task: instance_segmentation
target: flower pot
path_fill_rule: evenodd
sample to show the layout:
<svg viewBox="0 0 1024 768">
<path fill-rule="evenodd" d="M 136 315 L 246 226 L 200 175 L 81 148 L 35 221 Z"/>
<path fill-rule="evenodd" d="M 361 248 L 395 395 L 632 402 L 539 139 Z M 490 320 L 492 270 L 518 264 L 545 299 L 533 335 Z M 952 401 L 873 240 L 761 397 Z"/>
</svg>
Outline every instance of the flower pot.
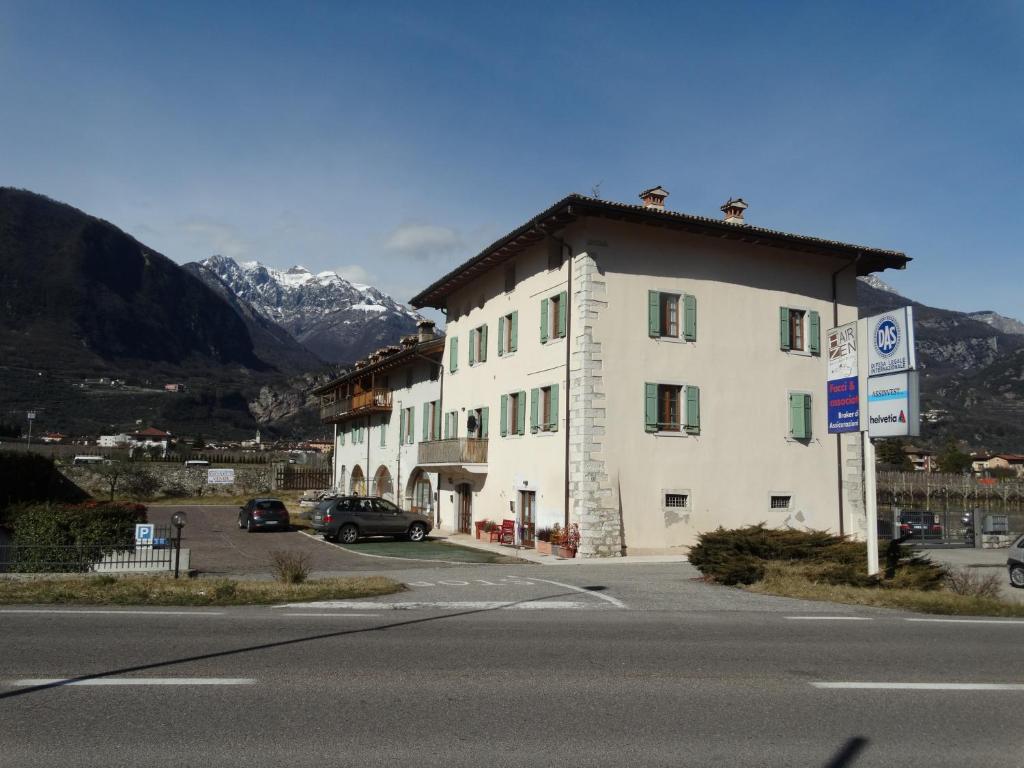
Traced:
<svg viewBox="0 0 1024 768">
<path fill-rule="evenodd" d="M 560 544 L 559 546 L 553 546 L 553 554 L 557 557 L 565 559 L 569 559 L 574 558 L 576 551 Z"/>
<path fill-rule="evenodd" d="M 543 555 L 552 555 L 552 546 L 550 542 L 540 541 L 542 540 L 537 540 L 535 544 L 535 548 L 537 553 Z"/>
<path fill-rule="evenodd" d="M 485 524 L 485 521 L 474 521 L 475 537 L 477 539 L 482 539 L 483 528 Z"/>
</svg>

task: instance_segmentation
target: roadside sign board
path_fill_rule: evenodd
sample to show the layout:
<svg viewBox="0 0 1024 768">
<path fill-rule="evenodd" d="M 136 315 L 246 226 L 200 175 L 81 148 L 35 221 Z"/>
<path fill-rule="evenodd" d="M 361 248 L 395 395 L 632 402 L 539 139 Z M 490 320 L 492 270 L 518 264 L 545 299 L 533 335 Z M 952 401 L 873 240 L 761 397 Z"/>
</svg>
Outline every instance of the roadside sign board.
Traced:
<svg viewBox="0 0 1024 768">
<path fill-rule="evenodd" d="M 154 524 L 136 524 L 135 529 L 135 544 L 138 546 L 152 546 L 154 538 Z"/>
<path fill-rule="evenodd" d="M 918 374 L 915 370 L 887 375 L 870 377 L 867 383 L 868 434 L 870 438 L 885 437 L 918 436 L 920 432 Z"/>
<path fill-rule="evenodd" d="M 36 412 L 34 411 L 28 411 L 27 414 L 27 420 L 31 421 L 36 419 Z"/>
<path fill-rule="evenodd" d="M 835 328 L 829 329 L 827 334 L 828 382 L 857 376 L 858 371 L 857 352 L 857 325 L 856 321 Z"/>
<path fill-rule="evenodd" d="M 868 340 L 868 375 L 872 377 L 913 370 L 916 366 L 912 307 L 909 306 L 871 317 L 866 319 Z"/>
<path fill-rule="evenodd" d="M 845 378 L 827 381 L 827 406 L 828 434 L 852 432 L 860 431 L 860 408 L 859 385 L 857 375 Z"/>
<path fill-rule="evenodd" d="M 235 481 L 235 469 L 207 469 L 207 484 L 233 484 Z"/>
</svg>

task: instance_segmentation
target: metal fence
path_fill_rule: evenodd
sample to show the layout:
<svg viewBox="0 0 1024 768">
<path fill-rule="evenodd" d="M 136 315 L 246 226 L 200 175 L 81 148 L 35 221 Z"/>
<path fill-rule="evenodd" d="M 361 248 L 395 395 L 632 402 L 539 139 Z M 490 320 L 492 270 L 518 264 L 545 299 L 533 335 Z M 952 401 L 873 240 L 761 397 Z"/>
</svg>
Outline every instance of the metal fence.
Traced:
<svg viewBox="0 0 1024 768">
<path fill-rule="evenodd" d="M 82 543 L 66 545 L 9 543 L 0 545 L 0 572 L 17 573 L 98 573 L 174 571 L 178 544 L 172 534 L 172 528 L 156 528 L 152 545 L 137 545 L 130 541 L 106 543 Z"/>
<path fill-rule="evenodd" d="M 328 488 L 332 485 L 331 469 L 313 469 L 299 468 L 290 465 L 277 468 L 274 488 L 281 490 L 320 490 Z"/>
</svg>

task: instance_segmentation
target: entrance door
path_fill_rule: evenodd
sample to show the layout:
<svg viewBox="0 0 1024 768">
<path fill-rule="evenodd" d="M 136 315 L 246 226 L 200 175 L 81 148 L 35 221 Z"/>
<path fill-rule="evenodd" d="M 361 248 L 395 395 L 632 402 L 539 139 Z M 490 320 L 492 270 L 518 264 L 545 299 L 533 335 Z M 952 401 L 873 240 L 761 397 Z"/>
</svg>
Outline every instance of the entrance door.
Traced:
<svg viewBox="0 0 1024 768">
<path fill-rule="evenodd" d="M 534 546 L 535 516 L 536 494 L 534 491 L 519 491 L 519 500 L 520 518 L 519 523 L 522 533 L 522 544 L 525 546 Z"/>
<path fill-rule="evenodd" d="M 472 519 L 472 492 L 470 484 L 462 484 L 458 486 L 458 531 L 461 533 L 468 533 L 471 531 Z"/>
</svg>

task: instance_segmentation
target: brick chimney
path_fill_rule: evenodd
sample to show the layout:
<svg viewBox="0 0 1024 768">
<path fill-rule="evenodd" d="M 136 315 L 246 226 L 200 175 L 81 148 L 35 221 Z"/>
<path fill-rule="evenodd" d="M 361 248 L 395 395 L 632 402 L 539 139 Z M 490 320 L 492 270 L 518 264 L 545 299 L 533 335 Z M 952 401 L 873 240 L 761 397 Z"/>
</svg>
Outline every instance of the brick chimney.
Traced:
<svg viewBox="0 0 1024 768">
<path fill-rule="evenodd" d="M 665 200 L 669 193 L 668 191 L 659 186 L 642 191 L 639 196 L 643 202 L 644 207 L 661 210 L 665 210 Z"/>
<path fill-rule="evenodd" d="M 724 219 L 726 223 L 741 225 L 745 225 L 744 216 L 744 211 L 749 207 L 742 198 L 738 198 L 734 199 L 730 198 L 720 209 L 724 214 Z"/>
<path fill-rule="evenodd" d="M 435 322 L 425 319 L 423 319 L 417 322 L 417 327 L 418 335 L 417 339 L 420 343 L 429 341 L 435 339 Z"/>
</svg>

